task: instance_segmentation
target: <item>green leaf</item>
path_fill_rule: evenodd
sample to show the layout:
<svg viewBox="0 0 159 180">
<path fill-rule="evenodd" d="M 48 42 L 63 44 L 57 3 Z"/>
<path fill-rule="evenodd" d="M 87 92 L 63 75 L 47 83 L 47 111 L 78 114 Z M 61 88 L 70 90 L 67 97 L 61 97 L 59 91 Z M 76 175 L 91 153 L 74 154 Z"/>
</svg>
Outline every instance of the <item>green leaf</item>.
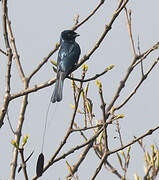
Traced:
<svg viewBox="0 0 159 180">
<path fill-rule="evenodd" d="M 50 60 L 50 61 L 53 65 L 57 67 L 57 63 L 53 60 Z"/>
<path fill-rule="evenodd" d="M 20 146 L 25 147 L 23 146 L 27 143 L 28 135 L 24 135 L 24 136 L 22 140 L 22 145 Z"/>
</svg>

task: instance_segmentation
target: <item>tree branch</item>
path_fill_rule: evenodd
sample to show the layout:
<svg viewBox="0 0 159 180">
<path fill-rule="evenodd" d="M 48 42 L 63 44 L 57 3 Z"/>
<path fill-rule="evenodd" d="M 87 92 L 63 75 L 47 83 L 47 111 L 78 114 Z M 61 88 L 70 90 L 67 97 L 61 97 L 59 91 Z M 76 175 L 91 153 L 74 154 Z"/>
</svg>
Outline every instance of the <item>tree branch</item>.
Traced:
<svg viewBox="0 0 159 180">
<path fill-rule="evenodd" d="M 44 58 L 43 59 L 39 65 L 32 71 L 28 77 L 28 81 L 30 81 L 33 76 L 37 73 L 48 60 L 58 49 L 59 48 L 59 44 L 56 44 L 53 50 Z"/>
<path fill-rule="evenodd" d="M 133 96 L 137 91 L 138 89 L 144 81 L 145 81 L 149 74 L 158 62 L 159 60 L 159 56 L 154 62 L 147 72 L 146 73 L 142 75 L 141 79 L 138 83 L 134 89 L 122 103 L 114 108 L 114 110 L 118 110 L 124 106 Z"/>
<path fill-rule="evenodd" d="M 13 59 L 15 60 L 19 74 L 20 77 L 22 81 L 23 82 L 25 78 L 24 72 L 20 61 L 20 56 L 18 54 L 17 47 L 16 49 L 15 39 L 12 32 L 11 23 L 9 20 L 8 15 L 6 17 L 7 29 L 10 41 L 11 47 L 12 47 L 13 55 Z"/>
<path fill-rule="evenodd" d="M 76 163 L 73 165 L 72 172 L 72 173 L 74 176 L 75 172 L 77 172 L 79 167 L 86 157 L 87 154 L 91 148 L 93 144 L 93 142 L 90 142 L 85 148 L 83 152 L 82 151 L 82 155 L 81 153 L 80 156 Z M 67 177 L 67 179 L 72 176 L 70 173 Z"/>
<path fill-rule="evenodd" d="M 74 29 L 74 31 L 87 21 L 90 19 L 101 6 L 105 1 L 106 0 L 99 0 L 98 4 L 97 5 L 93 11 L 84 19 L 79 23 L 75 24 L 72 28 L 73 31 Z"/>
<path fill-rule="evenodd" d="M 89 54 L 84 55 L 82 59 L 81 57 L 81 59 L 77 66 L 76 65 L 76 69 L 79 67 L 90 58 L 90 57 L 100 45 L 109 31 L 110 31 L 114 22 L 119 15 L 120 13 L 129 1 L 130 0 L 125 0 L 121 6 L 114 11 L 111 19 L 108 24 L 109 25 L 105 25 L 105 28 L 103 32 L 96 43 L 95 44 L 93 48 L 87 53 Z"/>
<path fill-rule="evenodd" d="M 18 121 L 17 127 L 15 135 L 15 141 L 18 146 L 19 146 L 21 136 L 22 132 L 23 122 L 24 124 L 24 118 L 26 110 L 26 109 L 28 102 L 28 95 L 25 95 L 22 99 L 20 110 Z M 17 148 L 14 148 L 12 156 L 12 160 L 10 166 L 10 179 L 15 179 L 15 177 L 17 165 L 18 152 Z M 28 86 L 28 82 L 26 81 L 24 81 L 24 88 L 27 88 Z"/>
<path fill-rule="evenodd" d="M 11 74 L 12 58 L 12 52 L 9 42 L 8 34 L 7 29 L 7 25 L 6 21 L 7 15 L 7 2 L 6 0 L 2 0 L 2 19 L 3 31 L 3 35 L 5 43 L 7 54 L 8 59 L 6 72 L 5 85 L 5 95 L 3 99 L 3 103 L 1 108 L 0 111 L 0 128 L 1 128 L 4 122 L 3 121 L 9 104 L 10 92 L 10 84 Z"/>
<path fill-rule="evenodd" d="M 132 33 L 131 18 L 131 12 L 130 10 L 128 15 L 127 9 L 125 6 L 124 11 L 125 9 L 125 13 L 127 24 L 128 32 L 130 40 L 131 47 L 133 56 L 136 56 L 136 54 L 134 42 Z"/>
</svg>

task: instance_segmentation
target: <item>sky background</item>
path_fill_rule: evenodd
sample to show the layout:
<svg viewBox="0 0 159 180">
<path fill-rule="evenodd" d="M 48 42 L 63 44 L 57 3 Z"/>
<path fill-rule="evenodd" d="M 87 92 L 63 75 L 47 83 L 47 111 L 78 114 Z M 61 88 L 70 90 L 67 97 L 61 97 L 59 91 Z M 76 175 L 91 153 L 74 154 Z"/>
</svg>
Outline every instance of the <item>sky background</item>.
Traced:
<svg viewBox="0 0 159 180">
<path fill-rule="evenodd" d="M 8 4 L 9 8 L 9 14 L 18 51 L 25 74 L 28 75 L 54 47 L 59 40 L 61 30 L 70 29 L 73 25 L 73 19 L 75 14 L 79 14 L 80 20 L 86 17 L 98 2 L 97 0 L 65 1 L 55 1 L 49 0 L 45 1 L 33 0 L 22 1 L 14 0 L 9 0 Z M 103 83 L 104 97 L 107 105 L 111 101 L 120 81 L 124 75 L 128 66 L 131 62 L 132 55 L 127 31 L 125 15 L 123 11 L 117 19 L 98 50 L 93 54 L 87 63 L 88 67 L 87 77 L 91 77 L 97 73 L 101 72 L 111 64 L 115 65 L 114 69 L 98 79 Z M 135 95 L 118 113 L 123 113 L 126 117 L 120 121 L 120 125 L 124 143 L 125 144 L 132 140 L 134 136 L 138 137 L 149 129 L 158 125 L 158 98 L 159 100 L 158 69 L 158 64 L 147 79 L 142 85 Z M 41 150 L 43 128 L 48 105 L 54 87 L 51 86 L 29 95 L 29 103 L 25 117 L 25 122 L 23 128 L 23 134 L 29 134 L 28 142 L 25 148 L 25 152 L 26 158 L 34 149 L 34 154 L 27 164 L 28 171 L 30 179 L 35 173 L 36 160 Z M 139 35 L 141 52 L 143 52 L 154 45 L 159 39 L 159 29 L 158 12 L 159 0 L 147 1 L 143 0 L 137 1 L 129 1 L 127 8 L 132 10 L 132 27 L 135 44 L 137 48 L 137 40 Z M 62 102 L 52 105 L 49 112 L 48 125 L 44 150 L 46 163 L 56 149 L 64 136 L 72 116 L 72 110 L 68 104 L 73 104 L 71 85 L 70 80 L 66 79 L 64 87 L 64 97 Z M 77 30 L 80 35 L 77 40 L 81 47 L 81 58 L 85 54 L 92 48 L 112 16 L 113 12 L 117 6 L 117 1 L 113 0 L 107 0 L 92 18 Z M 0 180 L 7 180 L 9 176 L 10 164 L 12 156 L 12 147 L 9 141 L 14 138 L 6 119 L 4 125 L 0 131 L 1 143 L 0 158 L 3 163 L 0 163 Z M 52 179 L 64 179 L 68 173 L 65 163 L 66 159 L 71 165 L 76 161 L 80 152 L 57 163 L 44 174 L 41 179 L 51 180 Z M 132 146 L 130 166 L 128 170 L 128 179 L 133 179 L 134 172 L 143 177 L 144 173 L 143 164 L 143 154 L 138 144 Z M 91 150 L 88 156 L 79 169 L 78 174 L 80 179 L 89 179 L 92 175 L 100 161 Z M 52 69 L 50 60 L 56 60 L 57 54 L 56 52 L 46 64 L 33 78 L 30 86 L 44 82 L 56 76 Z M 137 68 L 130 77 L 116 104 L 117 105 L 121 103 L 124 97 L 128 95 L 139 80 L 141 76 L 140 68 Z M 95 81 L 90 83 L 90 85 L 88 93 L 94 104 L 94 113 L 97 120 L 101 118 L 100 101 Z M 12 101 L 9 107 L 10 118 L 14 129 L 16 128 L 21 97 Z M 20 80 L 14 62 L 12 72 L 11 93 L 19 92 L 23 87 Z M 0 102 L 2 105 L 2 100 L 4 93 L 4 76 L 6 65 L 5 57 L 0 54 L 1 64 L 0 80 L 1 84 L 0 89 Z M 109 127 L 109 145 L 111 149 L 120 146 L 118 140 L 113 138 L 118 135 L 115 130 L 115 123 Z M 79 133 L 70 138 L 62 153 L 67 151 L 71 147 L 84 142 Z M 152 136 L 147 137 L 144 141 L 148 150 L 151 143 L 155 143 L 159 146 L 159 132 L 155 132 Z M 103 168 L 96 179 L 101 180 L 105 178 L 114 180 L 118 178 Z M 147 58 L 144 64 L 144 71 L 148 68 L 159 54 L 159 50 L 156 50 Z M 115 158 L 110 158 L 111 162 L 119 169 L 117 164 L 116 155 Z M 78 115 L 76 121 L 79 125 L 83 121 L 82 117 Z M 80 77 L 81 67 L 74 73 L 76 77 Z M 18 180 L 24 179 L 22 171 L 16 178 Z M 4 49 L 2 38 L 0 40 L 0 48 Z M 2 27 L 0 28 L 1 37 L 2 37 Z"/>
</svg>

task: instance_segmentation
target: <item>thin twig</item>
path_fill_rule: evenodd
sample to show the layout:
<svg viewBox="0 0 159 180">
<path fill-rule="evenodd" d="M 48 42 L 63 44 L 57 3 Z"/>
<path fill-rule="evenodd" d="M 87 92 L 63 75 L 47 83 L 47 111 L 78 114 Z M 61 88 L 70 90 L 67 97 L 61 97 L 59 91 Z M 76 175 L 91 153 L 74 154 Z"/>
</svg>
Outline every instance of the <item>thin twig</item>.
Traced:
<svg viewBox="0 0 159 180">
<path fill-rule="evenodd" d="M 138 37 L 138 44 L 137 48 L 139 53 L 139 56 L 141 56 L 140 46 L 139 35 Z M 141 62 L 141 69 L 142 77 L 144 75 L 143 62 L 142 60 Z"/>
<path fill-rule="evenodd" d="M 118 120 L 116 120 L 116 124 L 117 132 L 118 133 L 121 146 L 123 146 L 122 136 L 121 135 L 120 128 Z"/>
<path fill-rule="evenodd" d="M 108 154 L 107 152 L 108 156 L 115 153 L 128 147 L 137 142 L 145 137 L 150 136 L 148 135 L 152 135 L 152 133 L 159 129 L 159 126 L 156 127 L 151 129 L 150 129 L 145 133 L 137 138 L 133 140 L 125 145 L 123 145 L 123 146 L 116 149 L 108 152 Z"/>
<path fill-rule="evenodd" d="M 83 152 L 81 153 L 79 158 L 75 164 L 73 166 L 72 170 L 72 174 L 76 174 L 74 173 L 77 172 L 80 165 L 84 160 L 85 159 L 87 154 L 91 148 L 93 144 L 93 142 L 90 142 L 85 148 Z M 70 176 L 71 178 L 71 174 L 70 173 L 67 177 L 67 180 Z"/>
<path fill-rule="evenodd" d="M 24 149 L 22 148 L 23 149 L 19 149 L 20 154 L 22 162 L 22 167 L 25 179 L 26 180 L 28 180 L 28 176 L 26 168 L 26 163 L 24 159 Z"/>
<path fill-rule="evenodd" d="M 54 158 L 53 162 L 51 159 L 45 167 L 44 170 L 45 172 L 49 167 L 47 166 L 49 166 L 56 162 L 58 162 L 60 160 L 65 158 L 69 155 L 75 152 L 75 151 L 80 149 L 86 146 L 92 142 L 94 142 L 94 141 L 99 135 L 103 130 L 106 124 L 104 124 L 96 133 L 96 134 L 92 136 L 89 140 L 85 142 L 80 145 L 78 145 L 71 149 L 67 152 L 56 158 Z M 35 180 L 39 177 L 35 176 L 31 179 L 34 180 Z M 49 164 L 50 162 L 50 165 Z"/>
<path fill-rule="evenodd" d="M 133 67 L 137 66 L 139 63 L 145 59 L 146 59 L 147 56 L 152 52 L 157 49 L 158 49 L 159 43 L 158 41 L 153 47 L 149 49 L 138 57 L 139 60 L 133 65 Z M 140 57 L 140 58 L 139 59 L 139 57 Z"/>
<path fill-rule="evenodd" d="M 122 90 L 125 86 L 125 84 L 133 69 L 133 66 L 136 60 L 136 57 L 133 57 L 132 62 L 128 68 L 126 73 L 122 80 L 121 80 L 115 93 L 113 98 L 112 99 L 112 100 L 109 104 L 106 110 L 106 112 L 107 118 L 109 116 L 110 112 L 109 113 L 110 109 L 111 109 L 118 98 Z"/>
<path fill-rule="evenodd" d="M 159 60 L 159 56 L 154 62 L 147 72 L 142 76 L 140 81 L 138 83 L 134 89 L 122 103 L 114 108 L 116 110 L 118 110 L 124 106 L 129 100 L 137 91 L 139 87 L 140 87 L 143 82 L 144 81 L 145 81 L 149 74 L 158 62 Z"/>
<path fill-rule="evenodd" d="M 106 124 L 105 124 L 95 133 L 97 134 L 95 134 L 88 140 L 80 145 L 78 145 L 71 149 L 69 151 L 58 157 L 53 161 L 53 163 L 59 161 L 61 159 L 63 159 L 69 155 L 75 152 L 75 151 L 80 149 L 86 146 L 92 142 L 96 141 L 95 140 L 103 130 Z"/>
<path fill-rule="evenodd" d="M 105 164 L 110 168 L 109 170 L 106 166 L 106 168 L 114 174 L 121 179 L 122 177 L 117 170 L 117 169 L 114 168 L 108 161 L 107 159 L 105 162 Z"/>
<path fill-rule="evenodd" d="M 15 130 L 14 132 L 13 128 L 9 117 L 8 108 L 6 114 L 7 115 L 7 119 L 11 130 L 13 134 L 15 134 Z"/>
<path fill-rule="evenodd" d="M 95 80 L 109 71 L 110 70 L 106 69 L 104 71 L 98 74 L 96 74 L 92 77 L 87 79 L 82 79 L 84 80 L 76 78 L 68 76 L 67 78 L 72 80 L 82 82 L 86 82 L 90 81 Z"/>
<path fill-rule="evenodd" d="M 73 129 L 70 131 L 74 132 L 81 131 L 85 131 L 96 128 L 102 127 L 103 124 L 99 124 L 94 126 L 83 128 Z"/>
<path fill-rule="evenodd" d="M 90 180 L 94 180 L 100 171 L 103 165 L 107 159 L 108 155 L 107 154 L 108 150 L 107 152 L 106 150 L 102 157 L 100 162 L 95 171 L 93 175 L 90 179 Z"/>
<path fill-rule="evenodd" d="M 8 54 L 4 51 L 1 49 L 0 48 L 0 52 L 6 56 L 8 56 Z"/>
<path fill-rule="evenodd" d="M 87 140 L 87 138 L 83 132 L 84 131 L 79 130 L 81 131 L 79 131 L 81 135 L 84 139 L 86 142 Z M 80 129 L 75 122 L 74 125 L 77 129 L 77 130 Z M 72 128 L 71 133 L 74 132 L 75 132 L 77 131 L 73 131 L 73 130 Z"/>
<path fill-rule="evenodd" d="M 19 116 L 16 130 L 15 137 L 15 141 L 18 146 L 19 146 L 21 136 L 22 132 L 23 122 L 24 124 L 24 118 L 26 110 L 26 109 L 28 102 L 28 95 L 24 95 L 26 96 L 23 96 L 21 104 Z M 18 151 L 15 147 L 12 154 L 12 159 L 10 167 L 10 179 L 15 179 L 16 170 L 17 166 Z M 27 89 L 28 85 L 28 83 L 25 79 L 24 84 L 24 89 Z"/>
<path fill-rule="evenodd" d="M 22 65 L 20 61 L 20 55 L 19 57 L 15 42 L 15 38 L 14 38 L 11 26 L 11 23 L 8 17 L 8 16 L 7 14 L 6 20 L 8 33 L 10 41 L 10 43 L 12 48 L 13 54 L 13 59 L 15 60 L 19 74 L 20 77 L 22 81 L 23 82 L 25 78 L 25 75 L 23 70 Z"/>
<path fill-rule="evenodd" d="M 59 48 L 59 44 L 56 44 L 53 50 L 44 58 L 43 59 L 39 65 L 32 71 L 28 77 L 29 82 L 31 79 L 41 68 L 48 60 L 58 49 Z"/>
<path fill-rule="evenodd" d="M 153 51 L 158 48 L 159 44 L 159 42 L 157 42 L 153 47 L 149 49 L 144 53 L 141 56 L 140 60 L 138 61 L 136 60 L 140 58 L 138 56 L 134 56 L 132 59 L 132 63 L 129 66 L 125 75 L 122 80 L 121 80 L 119 85 L 113 98 L 112 97 L 112 101 L 109 104 L 106 110 L 106 113 L 107 117 L 109 116 L 110 112 L 109 113 L 110 109 L 111 109 L 118 98 L 120 94 L 120 93 L 125 86 L 125 84 L 128 78 L 136 65 L 138 64 L 144 59 Z"/>
<path fill-rule="evenodd" d="M 77 92 L 77 88 L 74 80 L 71 81 L 73 91 L 74 103 L 75 105 L 76 103 L 76 98 Z M 69 76 L 73 78 L 73 74 L 72 74 Z"/>
<path fill-rule="evenodd" d="M 127 24 L 128 32 L 130 40 L 131 47 L 133 55 L 134 56 L 136 56 L 136 54 L 134 42 L 132 33 L 131 18 L 131 12 L 130 10 L 128 14 L 127 9 L 125 6 L 124 11 L 125 9 L 125 13 Z"/>
<path fill-rule="evenodd" d="M 98 93 L 99 92 L 101 104 L 100 106 L 102 111 L 102 119 L 103 123 L 106 123 L 106 119 L 105 110 L 106 104 L 104 100 L 102 88 L 102 85 L 100 89 L 99 87 Z M 107 129 L 107 125 L 104 130 L 103 136 L 104 140 L 104 145 L 105 151 L 108 151 L 109 150 L 108 145 L 108 140 Z"/>
<path fill-rule="evenodd" d="M 120 0 L 118 6 L 118 8 L 120 8 L 124 1 L 125 0 Z"/>
<path fill-rule="evenodd" d="M 144 180 L 148 180 L 148 177 L 151 170 L 153 166 L 151 165 L 148 169 L 143 179 Z"/>
<path fill-rule="evenodd" d="M 84 19 L 80 22 L 75 24 L 72 28 L 73 31 L 74 29 L 74 31 L 87 21 L 90 19 L 101 6 L 105 1 L 106 0 L 99 0 L 98 4 L 97 5 L 93 11 Z"/>
</svg>

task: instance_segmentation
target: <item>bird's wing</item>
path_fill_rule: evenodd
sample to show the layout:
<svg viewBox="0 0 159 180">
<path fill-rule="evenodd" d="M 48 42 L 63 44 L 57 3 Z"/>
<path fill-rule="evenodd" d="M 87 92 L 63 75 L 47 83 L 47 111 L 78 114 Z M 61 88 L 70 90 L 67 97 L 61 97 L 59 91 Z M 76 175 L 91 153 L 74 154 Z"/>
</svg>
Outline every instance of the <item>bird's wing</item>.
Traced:
<svg viewBox="0 0 159 180">
<path fill-rule="evenodd" d="M 58 61 L 58 70 L 61 71 L 66 72 L 66 75 L 68 75 L 74 66 L 78 61 L 80 53 L 80 48 L 78 44 L 76 43 L 63 43 L 59 51 L 58 58 L 57 63 Z"/>
</svg>

